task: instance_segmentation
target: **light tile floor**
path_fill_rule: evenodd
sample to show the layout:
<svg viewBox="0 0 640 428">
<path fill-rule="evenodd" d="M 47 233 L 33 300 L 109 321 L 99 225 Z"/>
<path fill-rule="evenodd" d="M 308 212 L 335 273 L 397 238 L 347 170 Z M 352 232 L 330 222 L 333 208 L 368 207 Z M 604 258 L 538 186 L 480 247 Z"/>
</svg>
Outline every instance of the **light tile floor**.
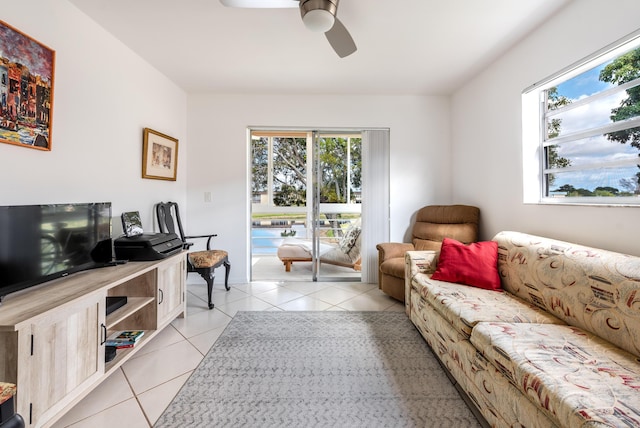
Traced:
<svg viewBox="0 0 640 428">
<path fill-rule="evenodd" d="M 380 292 L 375 284 L 368 284 L 345 282 L 294 282 L 261 281 L 231 286 L 227 292 L 221 284 L 215 284 L 213 298 L 215 309 L 207 310 L 206 286 L 202 283 L 187 284 L 187 316 L 175 320 L 98 387 L 53 425 L 55 428 L 68 427 L 111 428 L 115 426 L 125 426 L 129 428 L 147 428 L 153 425 L 222 332 L 237 311 L 258 310 L 275 310 L 404 311 L 404 305 Z"/>
</svg>

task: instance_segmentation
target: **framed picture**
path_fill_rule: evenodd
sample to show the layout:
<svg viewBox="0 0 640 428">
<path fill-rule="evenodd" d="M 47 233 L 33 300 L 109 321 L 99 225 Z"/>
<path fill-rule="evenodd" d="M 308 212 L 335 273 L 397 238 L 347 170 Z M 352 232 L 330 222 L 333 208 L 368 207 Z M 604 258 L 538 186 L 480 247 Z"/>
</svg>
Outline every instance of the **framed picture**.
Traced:
<svg viewBox="0 0 640 428">
<path fill-rule="evenodd" d="M 51 140 L 54 72 L 55 55 L 54 51 L 4 22 L 0 20 L 0 142 L 47 151 L 51 151 Z"/>
<path fill-rule="evenodd" d="M 143 139 L 143 153 L 142 178 L 158 179 L 175 181 L 177 173 L 178 140 L 148 128 L 144 128 Z"/>
</svg>

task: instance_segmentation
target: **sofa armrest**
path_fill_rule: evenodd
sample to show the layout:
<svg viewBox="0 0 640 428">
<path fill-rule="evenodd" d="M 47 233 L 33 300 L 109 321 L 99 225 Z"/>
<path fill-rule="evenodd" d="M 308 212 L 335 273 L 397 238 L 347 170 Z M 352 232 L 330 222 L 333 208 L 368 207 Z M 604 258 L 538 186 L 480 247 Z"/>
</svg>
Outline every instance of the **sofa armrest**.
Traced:
<svg viewBox="0 0 640 428">
<path fill-rule="evenodd" d="M 411 295 L 412 281 L 415 276 L 419 274 L 432 274 L 436 271 L 437 260 L 439 253 L 438 251 L 426 250 L 424 251 L 407 251 L 405 254 L 405 309 L 408 316 L 411 317 Z"/>
<path fill-rule="evenodd" d="M 379 261 L 380 265 L 383 261 L 393 258 L 404 257 L 405 252 L 415 250 L 414 245 L 410 243 L 380 243 L 376 245 L 379 256 Z"/>
</svg>

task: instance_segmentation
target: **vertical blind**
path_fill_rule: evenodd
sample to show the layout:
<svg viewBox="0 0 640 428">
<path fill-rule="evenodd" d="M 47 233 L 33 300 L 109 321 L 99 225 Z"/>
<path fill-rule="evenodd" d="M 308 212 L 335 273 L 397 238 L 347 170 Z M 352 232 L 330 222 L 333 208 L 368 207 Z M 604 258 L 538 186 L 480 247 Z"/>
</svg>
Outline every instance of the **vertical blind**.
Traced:
<svg viewBox="0 0 640 428">
<path fill-rule="evenodd" d="M 362 248 L 361 254 L 362 258 L 362 283 L 378 283 L 378 255 L 375 244 L 389 241 L 390 229 L 389 223 L 390 161 L 390 131 L 386 130 L 363 130 L 362 135 Z"/>
</svg>

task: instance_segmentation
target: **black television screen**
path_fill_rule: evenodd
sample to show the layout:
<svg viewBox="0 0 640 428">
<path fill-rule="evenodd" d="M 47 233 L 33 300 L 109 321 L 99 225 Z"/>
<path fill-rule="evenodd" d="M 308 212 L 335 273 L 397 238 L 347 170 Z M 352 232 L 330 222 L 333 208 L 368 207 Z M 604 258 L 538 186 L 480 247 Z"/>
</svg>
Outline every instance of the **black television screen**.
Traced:
<svg viewBox="0 0 640 428">
<path fill-rule="evenodd" d="M 85 203 L 13 206 L 0 206 L 0 302 L 7 294 L 82 270 L 96 267 L 111 260 L 111 202 L 101 202 L 99 203 Z"/>
</svg>

